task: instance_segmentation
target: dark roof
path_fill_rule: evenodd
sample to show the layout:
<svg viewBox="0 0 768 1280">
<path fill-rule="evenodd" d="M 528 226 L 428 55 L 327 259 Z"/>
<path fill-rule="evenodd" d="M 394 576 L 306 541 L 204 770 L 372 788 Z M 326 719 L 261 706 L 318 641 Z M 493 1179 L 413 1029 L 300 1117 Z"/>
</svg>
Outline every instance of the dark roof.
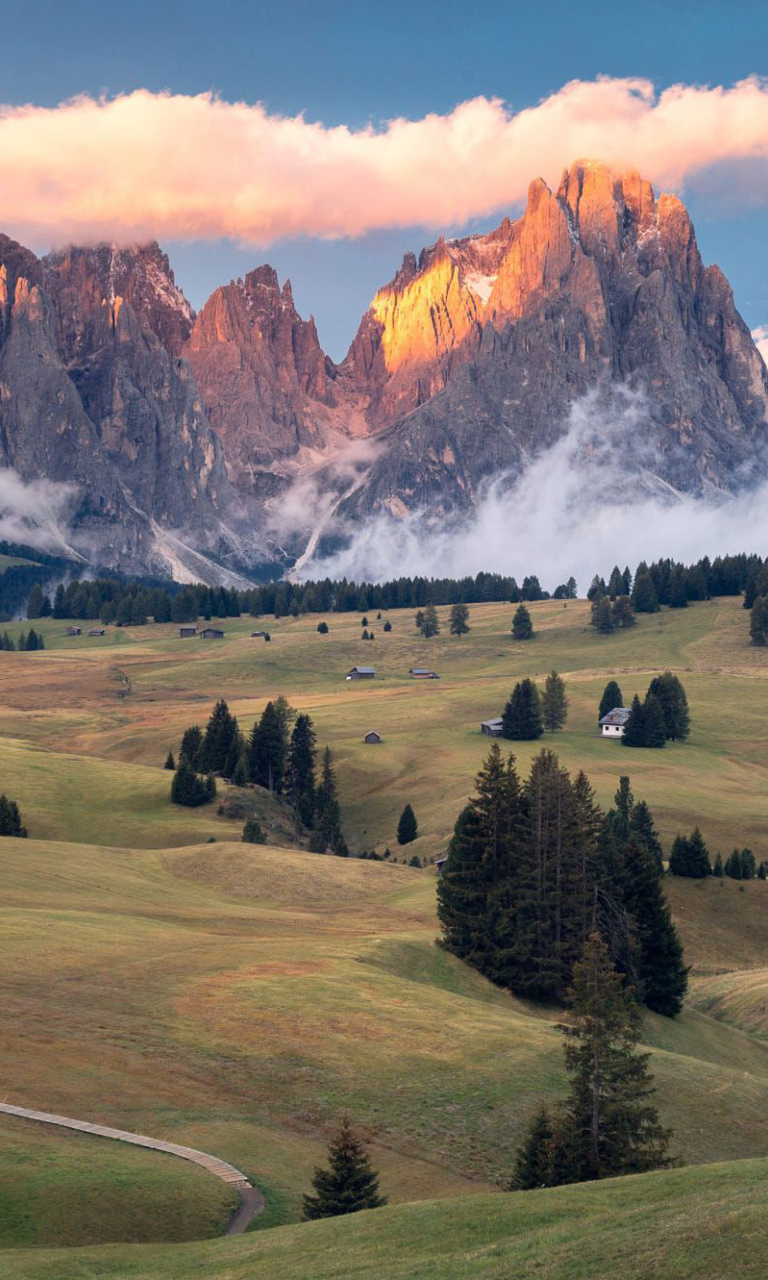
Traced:
<svg viewBox="0 0 768 1280">
<path fill-rule="evenodd" d="M 600 725 L 625 725 L 631 714 L 630 709 L 624 708 L 615 708 L 599 720 Z"/>
<path fill-rule="evenodd" d="M 374 738 L 381 742 L 382 739 L 381 735 L 377 731 L 371 730 L 364 735 L 364 739 Z"/>
<path fill-rule="evenodd" d="M 426 675 L 432 674 L 431 673 L 430 669 L 424 668 L 413 668 L 409 670 L 409 674 L 413 675 L 417 675 L 421 674 Z"/>
<path fill-rule="evenodd" d="M 481 721 L 481 725 L 497 728 L 501 728 L 503 724 L 503 717 L 497 717 L 487 720 Z"/>
<path fill-rule="evenodd" d="M 372 667 L 364 666 L 356 666 L 351 669 L 350 674 L 354 672 L 374 675 L 376 670 Z"/>
</svg>

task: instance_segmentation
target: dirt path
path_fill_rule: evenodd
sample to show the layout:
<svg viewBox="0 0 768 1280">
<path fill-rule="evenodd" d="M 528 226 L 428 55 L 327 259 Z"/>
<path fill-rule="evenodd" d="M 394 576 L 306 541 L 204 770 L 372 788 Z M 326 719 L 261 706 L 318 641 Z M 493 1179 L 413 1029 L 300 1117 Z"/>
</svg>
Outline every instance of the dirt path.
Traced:
<svg viewBox="0 0 768 1280">
<path fill-rule="evenodd" d="M 244 1174 L 228 1163 L 196 1149 L 108 1127 L 57 1115 L 6 1104 L 0 1102 L 0 1112 L 19 1117 L 46 1123 L 167 1153 L 197 1164 L 232 1187 L 237 1192 L 241 1203 L 231 1220 L 225 1233 L 229 1236 L 243 1233 L 251 1221 L 264 1210 L 264 1200 L 260 1191 L 252 1186 Z"/>
</svg>

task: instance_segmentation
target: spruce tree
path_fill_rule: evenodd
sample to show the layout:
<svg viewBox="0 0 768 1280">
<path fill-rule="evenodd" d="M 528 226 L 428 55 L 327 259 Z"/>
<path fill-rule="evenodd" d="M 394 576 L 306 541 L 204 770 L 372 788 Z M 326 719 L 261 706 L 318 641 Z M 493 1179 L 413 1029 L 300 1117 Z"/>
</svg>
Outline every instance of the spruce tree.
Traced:
<svg viewBox="0 0 768 1280">
<path fill-rule="evenodd" d="M 624 904 L 633 921 L 633 930 L 638 943 L 640 991 L 645 1004 L 651 1009 L 667 1017 L 673 1017 L 680 1013 L 687 988 L 688 970 L 684 964 L 682 946 L 664 895 L 659 865 L 645 846 L 631 836 L 624 853 L 624 862 L 626 870 Z"/>
<path fill-rule="evenodd" d="M 663 748 L 667 740 L 667 735 L 665 727 L 664 713 L 659 699 L 649 693 L 646 697 L 644 705 L 645 731 L 645 746 L 649 748 Z"/>
<path fill-rule="evenodd" d="M 543 729 L 540 697 L 536 686 L 530 679 L 526 678 L 516 684 L 502 714 L 502 734 L 505 738 L 513 740 L 534 740 L 542 736 Z"/>
<path fill-rule="evenodd" d="M 252 781 L 278 794 L 282 791 L 286 757 L 286 719 L 274 701 L 269 701 L 252 733 L 249 748 L 249 767 Z"/>
<path fill-rule="evenodd" d="M 468 606 L 464 603 L 455 603 L 451 608 L 450 615 L 449 630 L 451 635 L 456 635 L 461 636 L 469 633 L 470 629 L 468 624 L 469 616 L 469 611 Z"/>
<path fill-rule="evenodd" d="M 199 755 L 198 766 L 201 771 L 225 774 L 228 758 L 233 745 L 237 740 L 238 732 L 237 721 L 231 714 L 225 700 L 221 699 L 215 705 L 208 722 Z"/>
<path fill-rule="evenodd" d="M 659 603 L 653 581 L 647 569 L 642 572 L 638 570 L 631 596 L 631 603 L 634 610 L 639 613 L 653 613 L 659 611 Z"/>
<path fill-rule="evenodd" d="M 601 633 L 607 634 L 613 632 L 616 626 L 612 605 L 607 596 L 601 595 L 595 598 L 592 604 L 591 617 L 591 624 Z"/>
<path fill-rule="evenodd" d="M 437 613 L 434 603 L 430 602 L 426 606 L 423 614 L 420 628 L 422 636 L 426 638 L 431 638 L 438 635 L 440 631 L 439 619 Z"/>
<path fill-rule="evenodd" d="M 405 805 L 398 822 L 396 835 L 398 843 L 402 846 L 412 842 L 417 838 L 418 832 L 418 823 L 411 805 L 409 803 Z"/>
<path fill-rule="evenodd" d="M 512 1191 L 535 1189 L 551 1185 L 551 1146 L 554 1134 L 552 1118 L 549 1109 L 542 1103 L 538 1108 L 526 1130 L 522 1141 L 516 1153 L 514 1170 L 508 1189 Z"/>
<path fill-rule="evenodd" d="M 527 640 L 532 638 L 534 634 L 530 613 L 524 603 L 520 603 L 514 615 L 512 627 L 512 635 L 515 640 Z"/>
<path fill-rule="evenodd" d="M 726 859 L 724 870 L 727 877 L 736 880 L 742 880 L 742 864 L 739 850 L 734 850 L 732 854 Z"/>
<path fill-rule="evenodd" d="M 329 1169 L 316 1168 L 312 1180 L 315 1195 L 305 1195 L 303 1202 L 303 1217 L 305 1221 L 353 1213 L 363 1210 L 382 1207 L 388 1200 L 380 1194 L 378 1176 L 373 1170 L 363 1140 L 354 1132 L 346 1115 L 330 1143 L 328 1155 Z"/>
<path fill-rule="evenodd" d="M 648 696 L 654 696 L 658 701 L 663 712 L 666 738 L 670 740 L 685 740 L 690 732 L 690 718 L 686 694 L 682 684 L 678 677 L 668 671 L 661 676 L 655 677 L 649 686 Z"/>
<path fill-rule="evenodd" d="M 196 770 L 199 766 L 200 754 L 203 738 L 202 731 L 199 726 L 192 726 L 183 733 L 179 750 L 179 758 L 186 757 L 192 769 Z"/>
<path fill-rule="evenodd" d="M 21 838 L 27 838 L 27 830 L 23 823 L 20 811 L 16 802 L 8 799 L 4 793 L 0 797 L 0 836 L 7 836 Z"/>
<path fill-rule="evenodd" d="M 647 743 L 646 716 L 644 707 L 640 702 L 639 695 L 635 695 L 632 702 L 629 718 L 626 723 L 621 741 L 623 746 L 630 747 L 645 747 Z"/>
<path fill-rule="evenodd" d="M 688 844 L 688 858 L 689 868 L 688 875 L 694 878 L 707 878 L 711 873 L 711 866 L 709 854 L 705 843 L 699 828 L 697 826 L 691 835 Z"/>
<path fill-rule="evenodd" d="M 759 646 L 765 646 L 768 642 L 768 596 L 763 595 L 757 597 L 754 601 L 750 616 L 750 636 L 752 644 Z"/>
<path fill-rule="evenodd" d="M 644 845 L 650 854 L 659 871 L 663 870 L 663 849 L 649 807 L 645 801 L 640 801 L 633 805 L 629 822 L 628 834 L 631 833 L 635 839 Z"/>
<path fill-rule="evenodd" d="M 571 1019 L 565 1031 L 565 1059 L 570 1085 L 566 1107 L 570 1128 L 578 1147 L 582 1178 L 590 1180 L 668 1167 L 672 1162 L 667 1152 L 671 1132 L 661 1126 L 656 1108 L 650 1102 L 654 1089 L 648 1065 L 650 1055 L 637 1052 L 640 1029 L 639 1010 L 612 963 L 606 945 L 597 933 L 589 936 L 582 959 L 576 964 L 570 993 Z"/>
<path fill-rule="evenodd" d="M 323 620 L 318 624 L 317 629 L 318 633 L 325 635 L 329 633 L 329 628 L 327 623 Z"/>
<path fill-rule="evenodd" d="M 669 873 L 677 876 L 686 877 L 690 874 L 689 842 L 687 838 L 678 833 L 673 843 L 669 860 Z"/>
<path fill-rule="evenodd" d="M 191 766 L 186 755 L 182 754 L 179 759 L 178 765 L 171 785 L 171 799 L 173 803 L 187 807 L 198 807 L 212 800 L 215 795 L 215 784 L 212 791 L 209 780 L 201 779 Z"/>
<path fill-rule="evenodd" d="M 598 713 L 598 721 L 600 720 L 611 711 L 615 709 L 623 706 L 623 699 L 622 692 L 618 683 L 614 680 L 610 680 L 605 687 L 600 702 Z"/>
<path fill-rule="evenodd" d="M 314 814 L 316 783 L 315 774 L 316 738 L 311 718 L 306 713 L 297 715 L 290 742 L 285 778 L 285 789 L 302 824 L 306 827 L 312 827 Z"/>
<path fill-rule="evenodd" d="M 722 855 L 718 850 L 714 861 L 712 875 L 721 880 L 724 876 L 724 867 Z"/>
<path fill-rule="evenodd" d="M 543 724 L 548 731 L 554 732 L 564 727 L 567 719 L 568 701 L 566 694 L 564 681 L 554 669 L 546 679 L 544 690 L 541 699 L 541 709 Z"/>
<path fill-rule="evenodd" d="M 348 857 L 348 849 L 342 829 L 336 777 L 330 747 L 325 747 L 321 777 L 316 794 L 316 814 L 313 832 L 310 841 L 310 850 L 316 852 L 325 852 L 328 848 L 337 856 Z"/>
<path fill-rule="evenodd" d="M 170 749 L 165 761 L 164 768 L 167 770 L 175 770 L 176 766 L 173 753 Z"/>
<path fill-rule="evenodd" d="M 266 835 L 260 823 L 257 818 L 253 817 L 245 822 L 242 833 L 241 840 L 243 842 L 257 844 L 266 844 Z"/>
</svg>

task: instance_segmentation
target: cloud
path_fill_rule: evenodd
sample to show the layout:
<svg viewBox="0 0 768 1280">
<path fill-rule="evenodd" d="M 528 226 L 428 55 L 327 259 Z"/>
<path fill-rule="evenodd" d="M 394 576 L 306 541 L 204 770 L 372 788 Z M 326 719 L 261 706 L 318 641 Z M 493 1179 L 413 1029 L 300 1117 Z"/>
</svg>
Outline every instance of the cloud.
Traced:
<svg viewBox="0 0 768 1280">
<path fill-rule="evenodd" d="M 358 130 L 270 114 L 262 104 L 227 103 L 211 94 L 188 96 L 137 91 L 111 99 L 80 97 L 55 107 L 0 106 L 0 171 L 3 176 L 3 224 L 16 236 L 37 243 L 110 239 L 126 244 L 151 238 L 208 239 L 227 237 L 263 247 L 283 237 L 356 237 L 377 228 L 457 225 L 521 202 L 531 178 L 541 175 L 553 184 L 576 156 L 597 156 L 616 166 L 636 166 L 660 187 L 680 188 L 688 179 L 726 161 L 741 165 L 740 196 L 753 164 L 756 197 L 765 200 L 764 168 L 768 147 L 768 80 L 754 76 L 730 86 L 675 85 L 658 94 L 650 80 L 632 78 L 573 81 L 533 107 L 516 112 L 500 100 L 481 97 L 463 102 L 446 115 L 430 114 L 418 120 L 397 119 Z"/>
<path fill-rule="evenodd" d="M 768 325 L 758 327 L 752 331 L 752 336 L 758 349 L 768 367 Z"/>
<path fill-rule="evenodd" d="M 14 469 L 0 467 L 0 539 L 28 545 L 41 550 L 72 552 L 65 531 L 78 499 L 78 488 L 74 484 L 54 482 L 44 479 L 38 479 L 25 483 Z"/>
<path fill-rule="evenodd" d="M 549 591 L 573 574 L 583 595 L 595 573 L 608 574 L 615 560 L 634 569 L 640 561 L 670 556 L 691 563 L 702 556 L 754 551 L 762 554 L 768 541 L 768 484 L 734 498 L 717 492 L 704 499 L 678 493 L 657 477 L 645 423 L 649 405 L 644 395 L 622 387 L 591 392 L 573 406 L 567 431 L 553 447 L 545 451 L 514 481 L 504 475 L 494 483 L 471 516 L 448 524 L 419 511 L 401 520 L 382 514 L 346 530 L 347 544 L 342 551 L 304 564 L 300 576 L 310 579 L 347 577 L 357 581 L 382 581 L 408 575 L 463 577 L 482 571 L 497 572 L 521 578 L 534 572 Z"/>
</svg>

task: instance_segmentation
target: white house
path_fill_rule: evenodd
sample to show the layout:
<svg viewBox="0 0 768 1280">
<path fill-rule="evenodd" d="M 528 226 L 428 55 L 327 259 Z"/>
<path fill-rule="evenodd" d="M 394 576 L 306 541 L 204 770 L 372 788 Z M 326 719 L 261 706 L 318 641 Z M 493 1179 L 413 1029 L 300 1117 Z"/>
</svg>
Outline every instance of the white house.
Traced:
<svg viewBox="0 0 768 1280">
<path fill-rule="evenodd" d="M 614 738 L 623 737 L 626 724 L 631 714 L 629 709 L 616 707 L 599 720 L 602 736 Z"/>
</svg>

